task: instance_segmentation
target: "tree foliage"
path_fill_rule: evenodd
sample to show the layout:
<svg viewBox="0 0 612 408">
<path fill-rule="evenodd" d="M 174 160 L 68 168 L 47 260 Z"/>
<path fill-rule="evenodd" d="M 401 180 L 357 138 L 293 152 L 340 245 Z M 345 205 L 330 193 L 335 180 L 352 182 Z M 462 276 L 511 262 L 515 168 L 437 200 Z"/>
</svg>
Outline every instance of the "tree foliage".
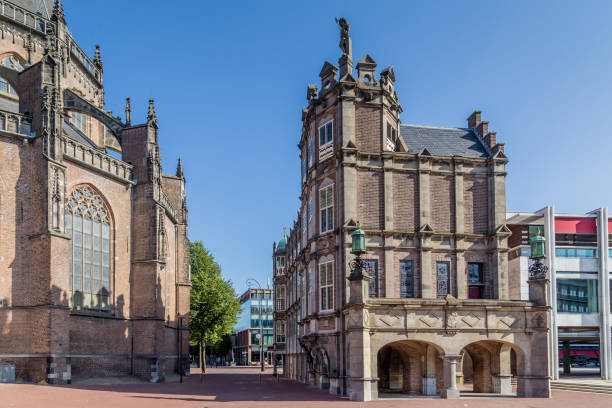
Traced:
<svg viewBox="0 0 612 408">
<path fill-rule="evenodd" d="M 203 346 L 220 342 L 226 334 L 231 333 L 233 327 L 237 322 L 238 315 L 241 309 L 241 305 L 230 280 L 224 280 L 218 263 L 200 241 L 190 243 L 191 274 L 192 286 L 190 300 L 190 339 L 192 344 Z"/>
</svg>

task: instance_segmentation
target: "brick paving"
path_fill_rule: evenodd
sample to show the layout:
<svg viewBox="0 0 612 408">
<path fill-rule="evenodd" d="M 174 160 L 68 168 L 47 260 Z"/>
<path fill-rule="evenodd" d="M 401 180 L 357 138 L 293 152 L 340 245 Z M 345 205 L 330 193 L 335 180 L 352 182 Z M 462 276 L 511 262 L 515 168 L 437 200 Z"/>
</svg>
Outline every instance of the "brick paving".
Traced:
<svg viewBox="0 0 612 408">
<path fill-rule="evenodd" d="M 351 407 L 420 408 L 452 407 L 463 408 L 494 408 L 514 407 L 537 408 L 551 407 L 558 408 L 576 408 L 586 406 L 590 408 L 612 407 L 612 395 L 557 391 L 553 391 L 553 399 L 481 398 L 463 398 L 459 400 L 423 399 L 383 400 L 361 403 L 330 395 L 326 392 L 310 388 L 300 383 L 284 380 L 277 383 L 268 369 L 259 384 L 259 373 L 257 368 L 211 368 L 202 382 L 197 374 L 185 379 L 185 383 L 88 385 L 49 386 L 25 384 L 0 384 L 0 407 L 88 408 L 156 408 L 160 407 L 213 408 L 225 407 L 306 408 L 324 407 L 329 408 Z"/>
</svg>

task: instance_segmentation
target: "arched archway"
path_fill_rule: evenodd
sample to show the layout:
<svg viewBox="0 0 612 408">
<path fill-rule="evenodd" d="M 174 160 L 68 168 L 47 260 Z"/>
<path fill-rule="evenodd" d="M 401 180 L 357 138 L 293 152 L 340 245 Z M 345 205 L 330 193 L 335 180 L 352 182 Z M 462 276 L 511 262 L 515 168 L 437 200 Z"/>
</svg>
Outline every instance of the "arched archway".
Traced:
<svg viewBox="0 0 612 408">
<path fill-rule="evenodd" d="M 458 370 L 458 376 L 462 376 L 464 381 L 463 389 L 465 392 L 498 394 L 503 395 L 514 395 L 511 382 L 512 377 L 523 373 L 524 367 L 524 353 L 519 347 L 512 343 L 494 340 L 483 340 L 471 343 L 465 346 L 461 352 L 460 370 Z"/>
<path fill-rule="evenodd" d="M 441 357 L 444 353 L 442 349 L 433 343 L 415 340 L 402 340 L 390 343 L 384 346 L 378 351 L 377 358 L 378 388 L 379 395 L 386 393 L 397 393 L 417 395 L 438 395 L 443 386 L 443 363 Z"/>
</svg>

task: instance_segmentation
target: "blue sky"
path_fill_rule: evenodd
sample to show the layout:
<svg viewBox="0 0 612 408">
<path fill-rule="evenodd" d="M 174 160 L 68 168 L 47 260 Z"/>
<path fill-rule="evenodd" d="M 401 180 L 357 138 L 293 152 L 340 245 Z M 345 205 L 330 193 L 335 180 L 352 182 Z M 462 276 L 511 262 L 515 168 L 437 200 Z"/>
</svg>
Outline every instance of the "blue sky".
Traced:
<svg viewBox="0 0 612 408">
<path fill-rule="evenodd" d="M 95 44 L 101 44 L 107 109 L 123 116 L 125 96 L 132 99 L 132 123 L 145 121 L 148 97 L 156 98 L 164 172 L 174 174 L 177 158 L 182 156 L 188 184 L 189 237 L 208 246 L 238 291 L 245 290 L 247 277 L 257 277 L 263 285 L 271 272 L 271 245 L 292 222 L 298 209 L 299 181 L 298 143 L 307 83 L 319 84 L 318 74 L 325 60 L 337 65 L 339 33 L 333 18 L 343 16 L 350 22 L 355 62 L 368 52 L 378 63 L 378 70 L 393 64 L 404 123 L 462 127 L 473 109 L 480 109 L 500 142 L 505 142 L 508 157 L 507 210 L 533 211 L 552 203 L 558 211 L 583 212 L 602 206 L 612 207 L 612 189 L 608 187 L 611 170 L 612 144 L 612 2 L 540 1 L 348 1 L 228 1 L 224 2 L 140 0 L 108 0 L 101 2 L 64 0 L 68 26 L 83 49 L 92 57 Z"/>
</svg>

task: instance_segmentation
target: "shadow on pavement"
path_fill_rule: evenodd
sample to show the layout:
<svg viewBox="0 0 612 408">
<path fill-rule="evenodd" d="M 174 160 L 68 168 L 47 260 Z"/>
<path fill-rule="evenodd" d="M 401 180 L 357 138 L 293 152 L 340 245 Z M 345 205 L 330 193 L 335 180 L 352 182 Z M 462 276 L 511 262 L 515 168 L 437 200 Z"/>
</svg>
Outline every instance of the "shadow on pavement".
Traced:
<svg viewBox="0 0 612 408">
<path fill-rule="evenodd" d="M 306 401 L 315 402 L 348 400 L 347 398 L 331 395 L 326 391 L 313 388 L 297 382 L 284 379 L 277 380 L 272 374 L 270 370 L 260 376 L 259 372 L 251 369 L 225 367 L 227 368 L 208 369 L 208 373 L 204 375 L 192 372 L 191 377 L 185 377 L 182 384 L 178 382 L 151 384 L 75 385 L 62 385 L 58 387 L 92 391 L 112 392 L 134 394 L 128 397 L 141 399 L 174 400 L 197 402 L 213 401 L 217 402 L 264 401 Z"/>
</svg>

